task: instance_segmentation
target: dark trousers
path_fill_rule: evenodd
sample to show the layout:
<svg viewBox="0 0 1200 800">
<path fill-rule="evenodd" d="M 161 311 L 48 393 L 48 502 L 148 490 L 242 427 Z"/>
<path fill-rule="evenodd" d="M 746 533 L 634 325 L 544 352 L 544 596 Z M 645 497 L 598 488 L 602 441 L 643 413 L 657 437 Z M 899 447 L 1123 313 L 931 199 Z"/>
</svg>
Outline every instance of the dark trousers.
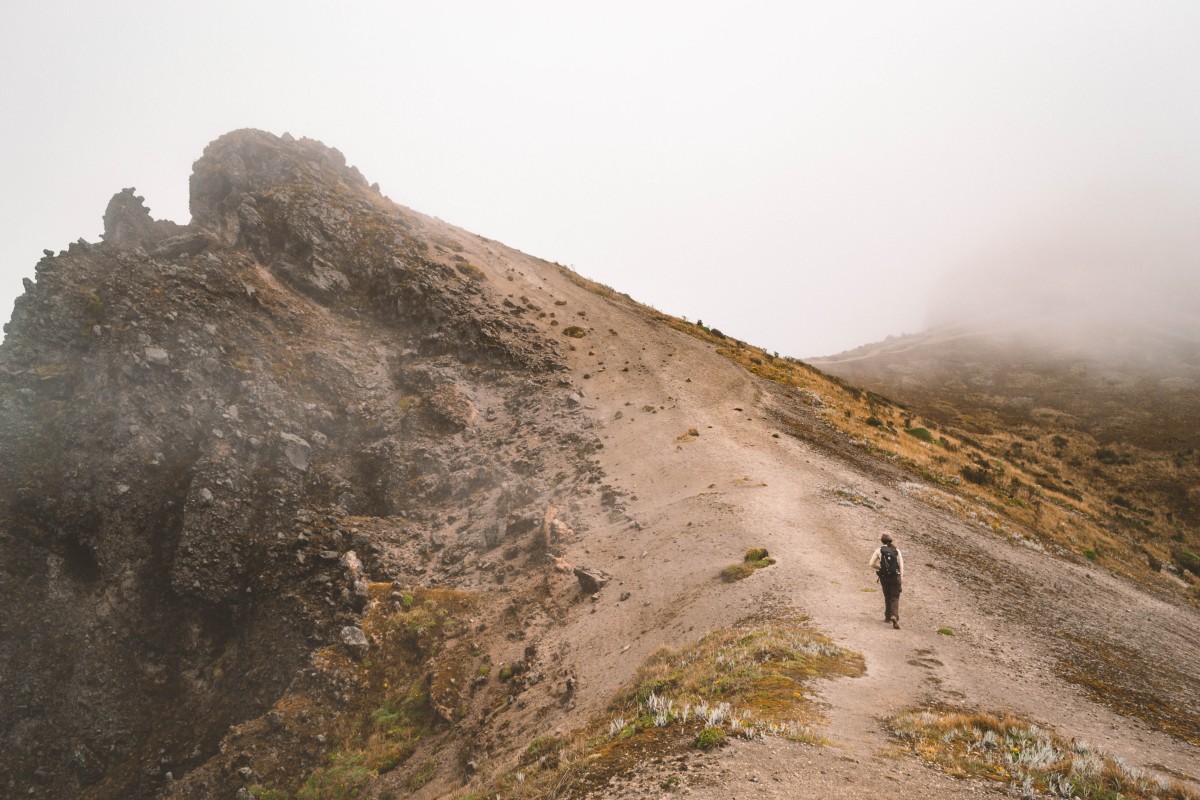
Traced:
<svg viewBox="0 0 1200 800">
<path fill-rule="evenodd" d="M 899 612 L 900 596 L 902 589 L 900 575 L 880 575 L 879 579 L 882 586 L 885 600 L 885 619 L 899 618 Z"/>
</svg>

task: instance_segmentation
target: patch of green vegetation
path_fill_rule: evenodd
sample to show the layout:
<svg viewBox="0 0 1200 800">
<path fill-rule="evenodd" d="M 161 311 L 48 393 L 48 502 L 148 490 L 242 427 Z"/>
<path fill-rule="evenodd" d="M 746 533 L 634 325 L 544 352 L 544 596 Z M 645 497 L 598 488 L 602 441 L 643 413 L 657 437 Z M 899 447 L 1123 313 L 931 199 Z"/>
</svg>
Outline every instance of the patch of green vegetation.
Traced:
<svg viewBox="0 0 1200 800">
<path fill-rule="evenodd" d="M 257 800 L 291 800 L 291 795 L 283 790 L 268 788 L 259 784 L 255 784 L 248 788 L 250 795 Z"/>
<path fill-rule="evenodd" d="M 906 433 L 924 442 L 931 443 L 935 441 L 931 432 L 926 427 L 913 427 L 904 429 Z"/>
<path fill-rule="evenodd" d="M 720 572 L 721 578 L 727 582 L 735 582 L 750 576 L 755 571 L 776 563 L 774 558 L 770 557 L 766 548 L 758 547 L 747 550 L 742 563 L 738 563 L 727 566 Z"/>
<path fill-rule="evenodd" d="M 951 637 L 956 636 L 954 632 L 951 628 L 947 627 L 940 627 L 937 631 L 938 634 Z"/>
<path fill-rule="evenodd" d="M 374 772 L 366 764 L 363 754 L 344 754 L 339 752 L 331 756 L 326 766 L 308 777 L 297 793 L 297 800 L 350 800 L 361 796 L 363 790 L 374 776 Z"/>
<path fill-rule="evenodd" d="M 747 549 L 744 558 L 744 563 L 757 569 L 769 566 L 775 563 L 775 559 L 769 556 L 768 549 L 761 547 Z"/>
<path fill-rule="evenodd" d="M 694 746 L 699 749 L 706 750 L 721 746 L 725 743 L 726 737 L 724 728 L 716 726 L 706 726 L 697 734 L 694 740 Z"/>
<path fill-rule="evenodd" d="M 914 711 L 891 719 L 888 724 L 891 734 L 926 760 L 939 766 L 950 775 L 999 781 L 1014 786 L 1025 796 L 1042 795 L 1079 798 L 1083 800 L 1150 800 L 1155 797 L 1176 800 L 1200 800 L 1200 796 L 1178 781 L 1167 784 L 1135 772 L 1119 761 L 1079 741 L 1067 741 L 1054 732 L 1015 716 L 948 709 Z"/>
<path fill-rule="evenodd" d="M 335 720 L 333 727 L 321 730 L 336 746 L 335 754 L 323 762 L 295 787 L 276 777 L 275 781 L 294 791 L 297 800 L 339 800 L 365 796 L 378 775 L 400 771 L 399 783 L 421 787 L 436 775 L 437 762 L 427 759 L 416 765 L 414 758 L 427 740 L 444 734 L 450 723 L 464 715 L 478 651 L 460 642 L 446 642 L 463 628 L 461 620 L 475 602 L 469 594 L 450 590 L 417 589 L 401 596 L 400 607 L 386 601 L 393 591 L 390 582 L 370 585 L 371 594 L 376 600 L 362 625 L 365 632 L 380 643 L 369 659 L 355 663 L 337 647 L 322 651 L 317 661 L 348 681 L 355 688 L 328 710 Z M 294 726 L 304 724 L 294 717 L 297 705 L 312 704 L 310 699 L 287 697 L 276 707 L 286 708 Z M 428 680 L 428 662 L 436 657 L 439 665 L 432 680 Z"/>
<path fill-rule="evenodd" d="M 1084 548 L 1081 553 L 1089 560 L 1094 562 L 1099 559 L 1099 553 L 1095 550 L 1088 548 Z"/>
<path fill-rule="evenodd" d="M 540 761 L 544 765 L 548 759 L 555 758 L 559 752 L 569 744 L 568 740 L 559 736 L 551 735 L 536 738 L 529 744 L 519 760 L 522 765 L 536 764 Z"/>
</svg>

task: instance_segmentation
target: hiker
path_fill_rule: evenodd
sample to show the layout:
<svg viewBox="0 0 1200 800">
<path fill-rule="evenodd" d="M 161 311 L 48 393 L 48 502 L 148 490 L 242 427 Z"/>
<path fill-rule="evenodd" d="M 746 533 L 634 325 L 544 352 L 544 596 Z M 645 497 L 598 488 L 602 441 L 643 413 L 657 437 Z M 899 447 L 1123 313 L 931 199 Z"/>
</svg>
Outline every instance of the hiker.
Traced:
<svg viewBox="0 0 1200 800">
<path fill-rule="evenodd" d="M 881 546 L 875 550 L 868 565 L 875 570 L 883 589 L 885 601 L 885 622 L 891 622 L 894 629 L 899 629 L 899 605 L 903 572 L 903 558 L 898 548 L 893 545 L 893 537 L 885 532 L 881 537 Z"/>
</svg>

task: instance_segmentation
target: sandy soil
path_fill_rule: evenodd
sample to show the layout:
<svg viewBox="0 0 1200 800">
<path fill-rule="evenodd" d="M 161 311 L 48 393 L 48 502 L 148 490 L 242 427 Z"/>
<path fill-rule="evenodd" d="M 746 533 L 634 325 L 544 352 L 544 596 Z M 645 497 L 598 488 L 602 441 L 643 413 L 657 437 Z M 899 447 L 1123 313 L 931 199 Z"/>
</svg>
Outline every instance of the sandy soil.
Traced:
<svg viewBox="0 0 1200 800">
<path fill-rule="evenodd" d="M 829 747 L 779 743 L 741 743 L 675 764 L 650 763 L 604 794 L 613 797 L 652 797 L 669 794 L 659 786 L 668 771 L 680 775 L 677 792 L 699 798 L 915 796 L 964 797 L 1000 791 L 992 785 L 952 779 L 893 747 L 879 720 L 890 713 L 932 701 L 1019 713 L 1160 774 L 1200 777 L 1200 749 L 1096 701 L 1060 673 L 1080 653 L 1079 640 L 1132 655 L 1122 680 L 1194 720 L 1200 717 L 1200 614 L 1152 596 L 1092 566 L 1071 563 L 1016 543 L 922 501 L 910 475 L 867 457 L 824 425 L 815 412 L 787 390 L 765 383 L 713 352 L 711 346 L 653 321 L 647 314 L 576 285 L 551 266 L 486 243 L 472 261 L 488 264 L 496 284 L 557 312 L 556 319 L 588 328 L 584 339 L 564 339 L 587 413 L 602 427 L 601 465 L 621 495 L 627 517 L 589 519 L 565 558 L 605 570 L 616 578 L 594 606 L 583 605 L 543 643 L 561 654 L 579 680 L 575 706 L 556 726 L 566 731 L 601 713 L 610 695 L 661 645 L 679 645 L 766 607 L 795 607 L 811 617 L 816 626 L 866 657 L 867 676 L 823 684 Z M 893 531 L 907 561 L 900 631 L 882 623 L 882 596 L 866 563 L 883 530 Z M 723 584 L 716 575 L 751 546 L 766 546 L 780 562 L 735 585 Z M 851 488 L 879 506 L 847 505 L 834 491 Z M 799 422 L 807 435 L 779 422 L 781 413 Z"/>
</svg>

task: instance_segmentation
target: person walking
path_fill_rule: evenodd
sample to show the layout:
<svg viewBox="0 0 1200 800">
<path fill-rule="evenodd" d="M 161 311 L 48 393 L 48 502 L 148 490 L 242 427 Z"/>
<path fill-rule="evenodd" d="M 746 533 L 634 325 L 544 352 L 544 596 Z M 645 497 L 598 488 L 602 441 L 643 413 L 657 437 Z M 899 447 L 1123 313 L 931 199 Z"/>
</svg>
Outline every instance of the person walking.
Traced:
<svg viewBox="0 0 1200 800">
<path fill-rule="evenodd" d="M 870 568 L 875 569 L 883 590 L 885 602 L 885 621 L 891 622 L 894 629 L 899 629 L 899 604 L 902 588 L 903 566 L 903 558 L 898 548 L 894 546 L 892 537 L 888 532 L 881 535 L 881 546 L 875 550 L 869 562 Z"/>
</svg>

